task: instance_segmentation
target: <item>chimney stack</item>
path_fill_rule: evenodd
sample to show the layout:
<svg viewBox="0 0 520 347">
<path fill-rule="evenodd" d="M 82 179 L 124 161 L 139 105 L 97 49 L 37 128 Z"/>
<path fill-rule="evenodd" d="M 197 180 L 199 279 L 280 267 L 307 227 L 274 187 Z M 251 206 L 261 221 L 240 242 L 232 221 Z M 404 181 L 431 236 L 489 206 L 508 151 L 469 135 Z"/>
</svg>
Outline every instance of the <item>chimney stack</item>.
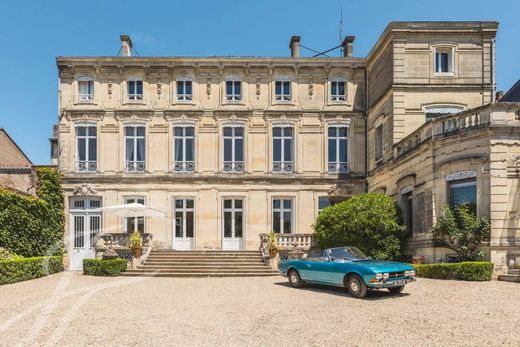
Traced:
<svg viewBox="0 0 520 347">
<path fill-rule="evenodd" d="M 291 51 L 291 57 L 299 57 L 300 53 L 300 36 L 292 36 L 291 39 L 289 46 L 289 47 Z"/>
<path fill-rule="evenodd" d="M 129 57 L 133 54 L 131 52 L 132 50 L 132 42 L 129 35 L 120 35 L 121 43 L 121 51 L 122 56 Z"/>
<path fill-rule="evenodd" d="M 353 43 L 355 39 L 355 36 L 346 36 L 342 43 L 343 51 L 343 56 L 346 57 L 352 57 L 353 53 Z"/>
<path fill-rule="evenodd" d="M 501 90 L 500 90 L 496 92 L 495 97 L 495 102 L 496 102 L 500 101 L 503 97 L 504 96 L 504 92 Z"/>
</svg>

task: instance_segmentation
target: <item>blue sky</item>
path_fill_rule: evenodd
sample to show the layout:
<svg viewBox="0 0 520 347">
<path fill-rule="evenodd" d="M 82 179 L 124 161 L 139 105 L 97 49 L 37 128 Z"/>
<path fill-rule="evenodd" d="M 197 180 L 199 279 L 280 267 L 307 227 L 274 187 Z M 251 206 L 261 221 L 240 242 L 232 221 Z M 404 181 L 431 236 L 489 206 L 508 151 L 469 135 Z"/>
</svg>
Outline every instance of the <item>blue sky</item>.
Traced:
<svg viewBox="0 0 520 347">
<path fill-rule="evenodd" d="M 520 78 L 520 22 L 517 17 L 520 12 L 520 0 L 503 0 L 498 2 L 475 0 L 398 1 L 300 0 L 212 1 L 208 0 L 162 1 L 129 0 L 121 1 L 87 1 L 8 0 L 0 2 L 0 30 L 2 37 L 0 44 L 0 127 L 4 127 L 35 164 L 49 164 L 49 150 L 48 139 L 52 132 L 52 125 L 57 122 L 57 73 L 55 57 L 71 55 L 116 55 L 119 49 L 119 34 L 129 33 L 140 56 L 160 56 L 177 55 L 201 56 L 210 55 L 243 55 L 288 56 L 288 43 L 291 35 L 301 35 L 302 44 L 318 50 L 325 50 L 338 44 L 338 27 L 341 4 L 343 8 L 344 33 L 356 36 L 354 55 L 365 56 L 389 22 L 393 20 L 498 20 L 500 24 L 497 40 L 497 88 L 506 90 Z"/>
</svg>

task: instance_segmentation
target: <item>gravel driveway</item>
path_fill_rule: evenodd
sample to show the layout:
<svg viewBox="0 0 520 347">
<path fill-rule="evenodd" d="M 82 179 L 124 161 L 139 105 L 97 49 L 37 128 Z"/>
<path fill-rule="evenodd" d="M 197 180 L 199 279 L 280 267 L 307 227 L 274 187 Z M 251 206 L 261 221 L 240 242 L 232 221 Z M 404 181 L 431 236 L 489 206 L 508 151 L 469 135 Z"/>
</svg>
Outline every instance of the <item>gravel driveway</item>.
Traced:
<svg viewBox="0 0 520 347">
<path fill-rule="evenodd" d="M 106 278 L 82 276 L 78 273 L 67 272 L 39 279 L 0 287 L 0 346 L 25 345 L 138 345 L 142 346 L 161 345 L 235 346 L 254 345 L 305 346 L 361 346 L 372 344 L 419 346 L 430 345 L 466 345 L 470 346 L 497 345 L 520 345 L 520 284 L 497 282 L 478 283 L 421 279 L 407 287 L 402 295 L 392 296 L 386 291 L 369 293 L 366 299 L 360 300 L 349 297 L 344 290 L 318 286 L 295 289 L 289 287 L 284 277 L 251 278 Z"/>
</svg>

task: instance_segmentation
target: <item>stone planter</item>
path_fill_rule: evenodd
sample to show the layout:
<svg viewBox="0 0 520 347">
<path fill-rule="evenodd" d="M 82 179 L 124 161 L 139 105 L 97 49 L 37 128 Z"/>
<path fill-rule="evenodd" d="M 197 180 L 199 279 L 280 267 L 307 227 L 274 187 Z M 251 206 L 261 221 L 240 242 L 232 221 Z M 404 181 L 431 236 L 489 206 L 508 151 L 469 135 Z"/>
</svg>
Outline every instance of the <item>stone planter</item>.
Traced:
<svg viewBox="0 0 520 347">
<path fill-rule="evenodd" d="M 142 252 L 142 248 L 133 248 L 132 251 L 133 257 L 139 258 L 140 256 L 141 258 Z"/>
</svg>

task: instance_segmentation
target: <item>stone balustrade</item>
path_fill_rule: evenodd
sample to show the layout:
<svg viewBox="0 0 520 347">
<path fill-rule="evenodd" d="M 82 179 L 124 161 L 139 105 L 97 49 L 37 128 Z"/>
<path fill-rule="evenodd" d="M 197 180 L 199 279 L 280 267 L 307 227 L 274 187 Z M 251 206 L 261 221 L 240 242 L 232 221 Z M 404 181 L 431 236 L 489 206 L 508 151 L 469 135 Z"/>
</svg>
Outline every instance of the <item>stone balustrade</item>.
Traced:
<svg viewBox="0 0 520 347">
<path fill-rule="evenodd" d="M 96 256 L 98 259 L 104 251 L 110 248 L 114 249 L 122 258 L 126 258 L 131 260 L 132 254 L 130 248 L 128 247 L 129 241 L 131 234 L 125 233 L 103 233 L 96 236 L 94 240 Z M 143 246 L 143 254 L 147 254 L 152 247 L 152 236 L 151 232 L 142 234 Z"/>
<path fill-rule="evenodd" d="M 303 250 L 308 250 L 312 247 L 314 239 L 314 234 L 276 234 L 276 242 L 278 250 L 292 250 L 296 249 Z M 269 235 L 264 233 L 265 234 L 260 234 L 261 242 L 261 248 L 267 250 Z"/>
</svg>

